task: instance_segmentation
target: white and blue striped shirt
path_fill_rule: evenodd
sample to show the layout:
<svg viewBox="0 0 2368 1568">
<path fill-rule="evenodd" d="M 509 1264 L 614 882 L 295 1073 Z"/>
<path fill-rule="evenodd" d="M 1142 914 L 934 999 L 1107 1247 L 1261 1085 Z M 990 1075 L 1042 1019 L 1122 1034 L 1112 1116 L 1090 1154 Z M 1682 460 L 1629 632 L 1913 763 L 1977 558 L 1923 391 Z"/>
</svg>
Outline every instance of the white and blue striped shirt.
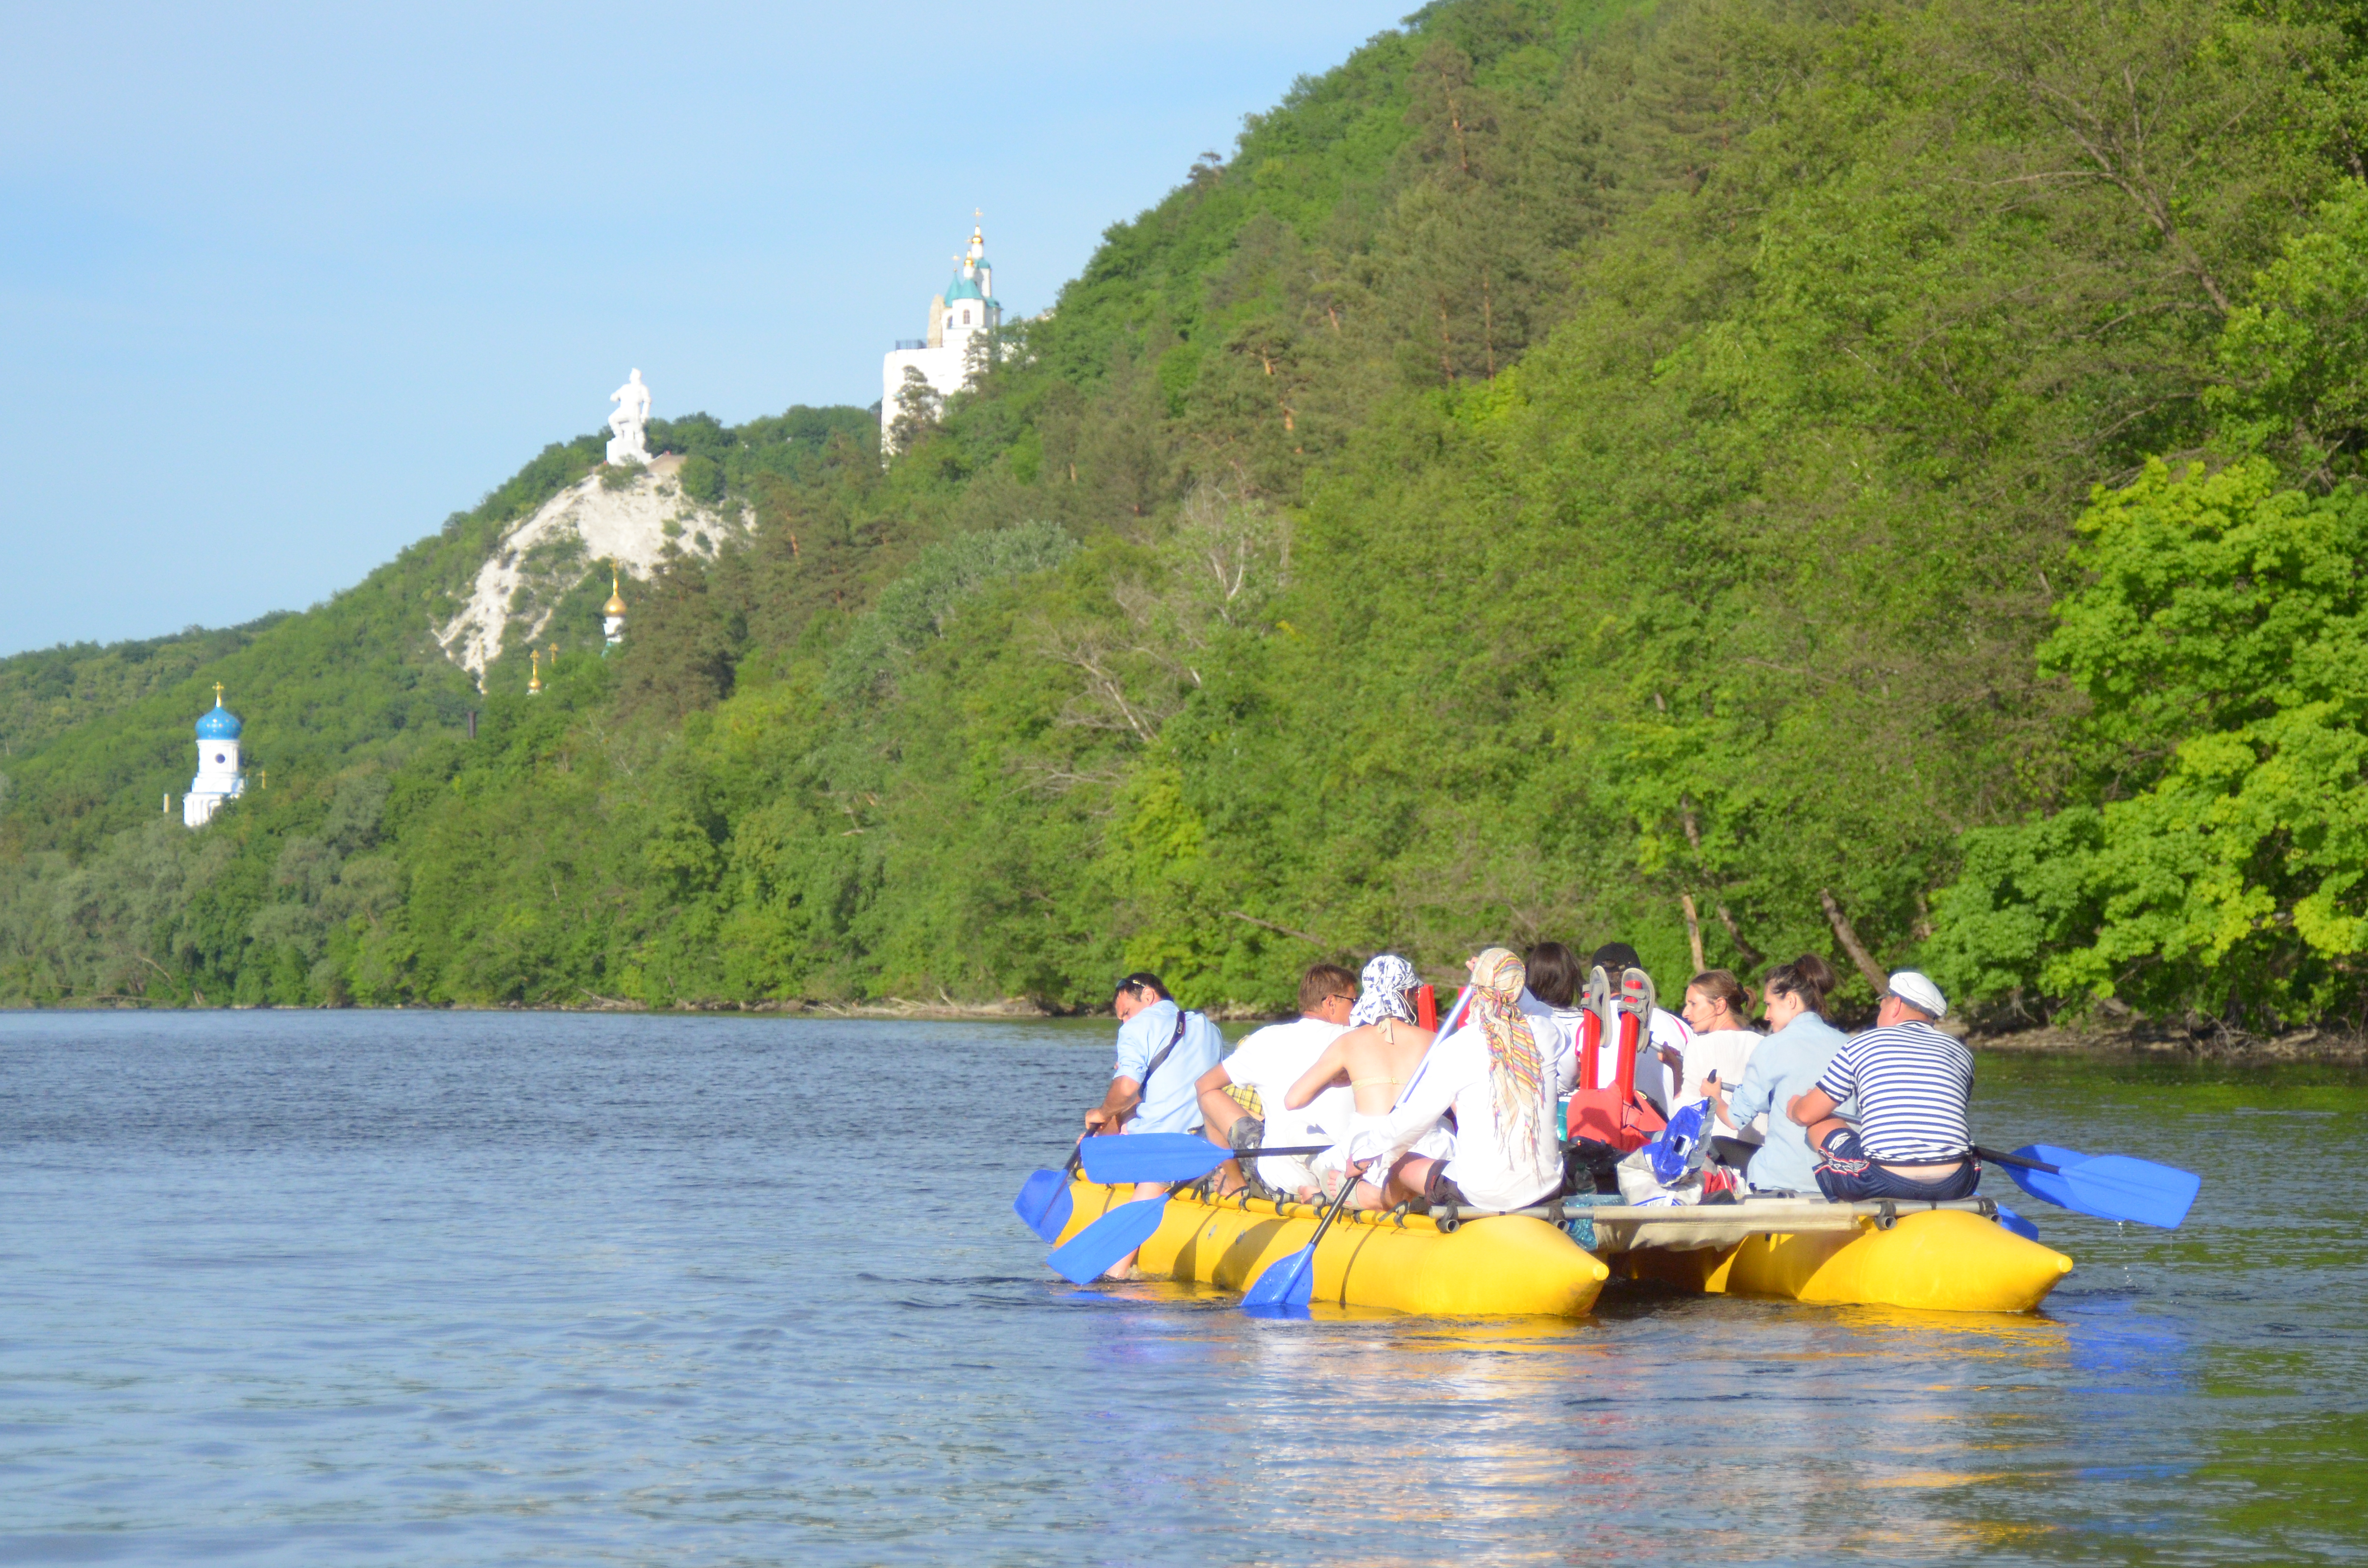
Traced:
<svg viewBox="0 0 2368 1568">
<path fill-rule="evenodd" d="M 1968 1047 L 1928 1022 L 1913 1020 L 1856 1035 L 1836 1053 L 1816 1085 L 1839 1104 L 1856 1095 L 1859 1102 L 1856 1128 L 1860 1145 L 1873 1160 L 1904 1163 L 1947 1160 L 1964 1155 L 1971 1146 L 1966 1114 L 1975 1065 Z"/>
</svg>

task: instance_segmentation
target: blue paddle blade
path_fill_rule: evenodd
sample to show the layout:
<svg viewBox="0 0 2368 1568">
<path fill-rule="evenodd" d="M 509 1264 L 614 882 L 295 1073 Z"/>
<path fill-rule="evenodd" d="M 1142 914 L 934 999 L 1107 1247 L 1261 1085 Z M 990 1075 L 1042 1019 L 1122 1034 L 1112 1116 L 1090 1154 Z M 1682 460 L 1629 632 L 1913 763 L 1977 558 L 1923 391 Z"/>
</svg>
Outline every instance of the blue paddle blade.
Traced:
<svg viewBox="0 0 2368 1568">
<path fill-rule="evenodd" d="M 2012 1233 L 2034 1243 L 2040 1240 L 2038 1227 L 2032 1221 L 2002 1205 L 1997 1205 L 1997 1217 L 1998 1223 Z"/>
<path fill-rule="evenodd" d="M 1191 1133 L 1089 1136 L 1081 1145 L 1083 1166 L 1089 1181 L 1115 1185 L 1142 1182 L 1171 1183 L 1196 1180 L 1232 1156 L 1230 1152 Z"/>
<path fill-rule="evenodd" d="M 1309 1245 L 1269 1266 L 1245 1295 L 1241 1304 L 1245 1311 L 1304 1308 L 1312 1302 L 1314 1245 Z"/>
<path fill-rule="evenodd" d="M 1101 1277 L 1116 1262 L 1140 1246 L 1157 1229 L 1168 1200 L 1166 1193 L 1155 1198 L 1132 1201 L 1111 1210 L 1067 1243 L 1056 1248 L 1048 1256 L 1047 1263 L 1056 1273 L 1075 1284 L 1087 1284 Z"/>
<path fill-rule="evenodd" d="M 2176 1229 L 2183 1221 L 2201 1187 L 2200 1176 L 2125 1155 L 2090 1155 L 2055 1146 L 2034 1144 L 2014 1151 L 2018 1155 L 2059 1166 L 2058 1174 L 2005 1167 L 2019 1187 L 2031 1195 L 2072 1210 L 2099 1218 Z"/>
<path fill-rule="evenodd" d="M 1069 1180 L 1063 1172 L 1041 1168 L 1030 1175 L 1013 1203 L 1014 1212 L 1042 1239 L 1049 1243 L 1056 1240 L 1067 1224 L 1074 1207 Z"/>
</svg>

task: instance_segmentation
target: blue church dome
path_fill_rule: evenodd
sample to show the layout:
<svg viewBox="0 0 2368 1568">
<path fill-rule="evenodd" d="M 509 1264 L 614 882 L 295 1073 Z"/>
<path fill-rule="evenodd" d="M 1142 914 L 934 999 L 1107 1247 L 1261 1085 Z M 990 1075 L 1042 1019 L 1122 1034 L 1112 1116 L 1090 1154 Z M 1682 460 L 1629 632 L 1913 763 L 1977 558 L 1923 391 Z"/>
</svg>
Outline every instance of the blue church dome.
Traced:
<svg viewBox="0 0 2368 1568">
<path fill-rule="evenodd" d="M 218 693 L 216 707 L 197 721 L 195 728 L 196 736 L 201 740 L 235 739 L 241 734 L 242 722 L 233 713 L 221 705 L 221 699 Z"/>
<path fill-rule="evenodd" d="M 957 276 L 944 296 L 948 303 L 967 300 L 984 301 L 984 297 L 977 284 L 973 278 Z"/>
</svg>

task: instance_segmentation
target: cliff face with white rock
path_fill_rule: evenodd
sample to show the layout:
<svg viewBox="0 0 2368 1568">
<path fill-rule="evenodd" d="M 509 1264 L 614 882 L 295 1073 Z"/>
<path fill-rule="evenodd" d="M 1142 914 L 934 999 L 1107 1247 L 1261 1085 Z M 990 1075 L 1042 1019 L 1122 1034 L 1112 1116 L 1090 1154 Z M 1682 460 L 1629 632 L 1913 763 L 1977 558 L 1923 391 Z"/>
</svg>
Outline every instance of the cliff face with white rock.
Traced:
<svg viewBox="0 0 2368 1568">
<path fill-rule="evenodd" d="M 746 532 L 754 517 L 745 507 L 729 514 L 698 505 L 682 494 L 677 478 L 682 458 L 663 456 L 615 489 L 598 472 L 561 492 L 504 535 L 478 572 L 469 597 L 436 634 L 448 656 L 480 679 L 512 632 L 526 642 L 539 637 L 561 598 L 611 561 L 625 575 L 646 580 L 659 564 L 669 541 L 681 551 L 712 559 L 726 540 Z"/>
</svg>

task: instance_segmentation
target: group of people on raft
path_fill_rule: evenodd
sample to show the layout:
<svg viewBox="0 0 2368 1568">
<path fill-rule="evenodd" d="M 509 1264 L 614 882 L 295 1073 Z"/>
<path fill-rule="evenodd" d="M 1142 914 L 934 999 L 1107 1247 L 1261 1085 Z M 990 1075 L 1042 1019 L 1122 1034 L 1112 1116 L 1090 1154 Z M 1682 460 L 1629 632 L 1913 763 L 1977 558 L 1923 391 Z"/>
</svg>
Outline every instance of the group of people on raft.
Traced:
<svg viewBox="0 0 2368 1568">
<path fill-rule="evenodd" d="M 1577 1086 L 1614 1081 L 1619 1036 L 1603 1030 L 1596 1064 L 1581 1063 L 1586 971 L 1565 946 L 1548 941 L 1520 953 L 1492 947 L 1469 960 L 1471 1000 L 1458 1028 L 1441 1036 L 1417 1023 L 1421 980 L 1406 958 L 1383 952 L 1356 975 L 1330 962 L 1310 966 L 1299 985 L 1299 1017 L 1252 1031 L 1228 1054 L 1217 1026 L 1202 1014 L 1181 1009 L 1156 974 L 1133 972 L 1116 985 L 1117 1055 L 1107 1096 L 1084 1117 L 1087 1134 L 1196 1131 L 1236 1153 L 1211 1177 L 1213 1191 L 1315 1199 L 1353 1182 L 1350 1205 L 1370 1210 L 1440 1205 L 1511 1211 L 1558 1199 L 1566 1189 L 1562 1104 Z M 1873 1028 L 1847 1038 L 1826 1016 L 1839 978 L 1824 959 L 1806 953 L 1767 972 L 1759 1004 L 1730 971 L 1709 969 L 1689 981 L 1679 1016 L 1661 1010 L 1633 947 L 1612 942 L 1591 955 L 1625 1012 L 1638 1016 L 1634 1088 L 1666 1117 L 1699 1102 L 1724 1137 L 1714 1141 L 1751 1190 L 1842 1199 L 1969 1198 L 1981 1178 L 1966 1119 L 1975 1062 L 1966 1045 L 1938 1027 L 1949 1005 L 1934 982 L 1914 970 L 1891 973 Z M 1258 1154 L 1260 1149 L 1320 1148 L 1315 1154 Z"/>
</svg>

